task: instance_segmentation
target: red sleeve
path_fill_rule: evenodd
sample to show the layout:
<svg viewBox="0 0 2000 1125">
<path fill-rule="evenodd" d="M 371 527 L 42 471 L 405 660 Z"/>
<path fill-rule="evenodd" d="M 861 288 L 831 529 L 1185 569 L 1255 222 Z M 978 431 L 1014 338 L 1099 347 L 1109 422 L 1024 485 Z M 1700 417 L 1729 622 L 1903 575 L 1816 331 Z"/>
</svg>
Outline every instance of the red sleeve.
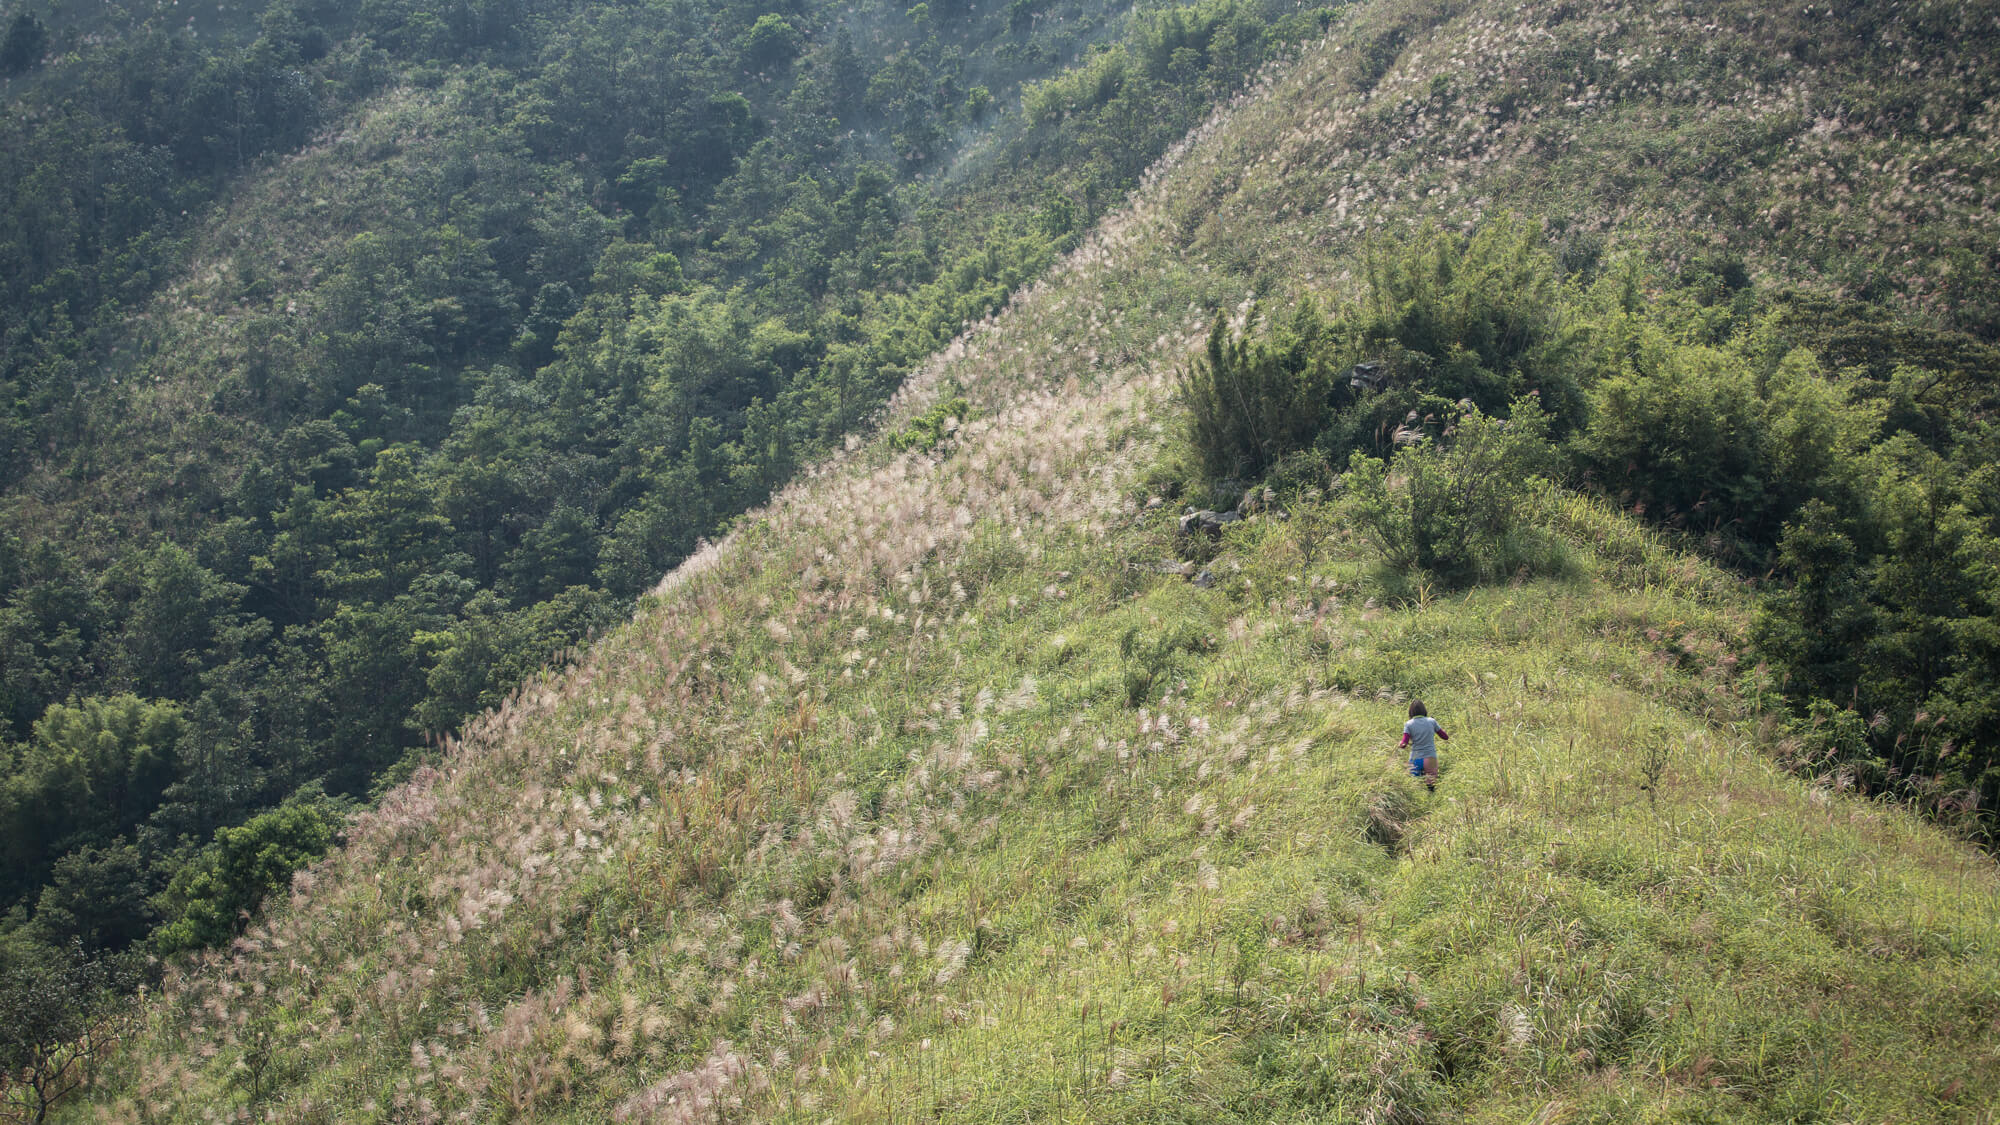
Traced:
<svg viewBox="0 0 2000 1125">
<path fill-rule="evenodd" d="M 1449 741 L 1450 737 L 1440 725 L 1436 729 L 1437 737 L 1442 740 Z"/>
<path fill-rule="evenodd" d="M 1401 737 L 1400 747 L 1407 748 L 1411 741 L 1411 735 L 1406 730 Z"/>
</svg>

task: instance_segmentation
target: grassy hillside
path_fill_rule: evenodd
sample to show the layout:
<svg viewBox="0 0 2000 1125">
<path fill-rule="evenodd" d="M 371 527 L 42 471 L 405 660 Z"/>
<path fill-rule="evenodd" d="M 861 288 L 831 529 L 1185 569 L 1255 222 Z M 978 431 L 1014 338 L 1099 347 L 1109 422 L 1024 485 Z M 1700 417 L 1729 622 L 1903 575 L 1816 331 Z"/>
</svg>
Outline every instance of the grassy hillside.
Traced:
<svg viewBox="0 0 2000 1125">
<path fill-rule="evenodd" d="M 1986 277 L 2000 237 L 1993 144 L 2000 76 L 1986 61 L 1999 31 L 1992 4 L 1912 3 L 1826 9 L 1804 5 L 1530 4 L 1504 10 L 1459 2 L 1408 0 L 1361 11 L 1342 40 L 1287 76 L 1282 95 L 1262 100 L 1213 152 L 1204 191 L 1180 202 L 1183 231 L 1195 244 L 1227 255 L 1242 271 L 1284 276 L 1277 264 L 1323 269 L 1325 247 L 1407 217 L 1457 224 L 1501 207 L 1535 215 L 1570 240 L 1576 261 L 1627 240 L 1724 281 L 1804 284 L 1846 297 L 1895 297 L 1924 315 L 1992 339 L 2000 326 Z M 1252 238 L 1248 218 L 1285 217 Z"/>
<path fill-rule="evenodd" d="M 1384 1120 L 1776 1120 L 1837 1105 L 1853 1120 L 1973 1120 L 1995 1093 L 1996 878 L 1989 863 L 1900 813 L 1782 775 L 1732 664 L 1747 604 L 1732 582 L 1584 501 L 1549 496 L 1544 514 L 1576 547 L 1576 576 L 1389 610 L 1368 599 L 1371 559 L 1338 539 L 1305 565 L 1295 524 L 1247 524 L 1212 563 L 1214 589 L 1153 572 L 1173 546 L 1169 514 L 1143 515 L 1123 464 L 1152 431 L 1145 379 L 1098 395 L 1041 393 L 966 427 L 949 453 L 838 467 L 667 583 L 633 624 L 469 732 L 444 766 L 385 803 L 230 959 L 175 981 L 103 1108 L 107 1120 L 172 1120 L 187 1106 L 239 1101 L 282 1119 L 763 1119 Z M 1438 795 L 1403 777 L 1392 742 L 1410 696 L 1421 695 L 1455 732 Z"/>
<path fill-rule="evenodd" d="M 1432 210 L 1438 197 L 1327 169 L 1347 151 L 1435 172 L 1462 207 L 1550 210 L 1549 187 L 1653 141 L 1630 124 L 1677 102 L 1685 77 L 1627 91 L 1617 129 L 1549 96 L 1587 40 L 1593 53 L 1767 50 L 1711 13 L 1381 4 L 1197 132 L 1053 274 L 931 361 L 893 403 L 888 432 L 960 399 L 965 417 L 862 447 L 813 471 L 643 599 L 633 622 L 466 729 L 441 762 L 386 799 L 230 952 L 176 974 L 72 1118 L 164 1122 L 224 1111 L 280 1120 L 990 1120 L 1987 1121 L 2000 1092 L 2000 880 L 1989 861 L 1896 809 L 1784 774 L 1766 685 L 1741 659 L 1751 602 L 1736 580 L 1590 500 L 1545 490 L 1533 510 L 1561 542 L 1561 577 L 1390 600 L 1373 553 L 1313 504 L 1232 527 L 1206 561 L 1213 586 L 1161 569 L 1185 550 L 1148 483 L 1182 423 L 1170 389 L 1218 307 L 1344 285 L 1363 234 Z M 1730 162 L 1612 192 L 1561 191 L 1578 255 L 1662 243 L 1674 258 L 1708 192 L 1773 192 L 1804 131 L 1759 134 Z M 1521 85 L 1493 156 L 1445 169 L 1450 149 L 1397 92 L 1431 88 L 1452 58 L 1463 97 Z M 1453 732 L 1438 794 L 1404 777 L 1393 744 L 1408 699 L 1422 698 Z M 1741 270 L 1836 289 L 1874 253 L 1766 255 L 1746 238 Z M 1946 332 L 1978 333 L 1975 302 L 1935 302 L 1891 277 L 1882 292 Z M 1806 103 L 1855 89 L 1863 70 L 1794 56 L 1791 75 Z M 1923 40 L 1913 57 L 1976 86 L 1991 75 L 1955 55 L 1970 35 Z M 1987 191 L 1967 113 L 1929 141 Z M 1887 116 L 1827 141 L 1856 154 L 1902 127 Z M 1519 133 L 1573 128 L 1576 149 L 1536 156 Z M 1937 244 L 1985 237 L 1971 221 L 1923 228 Z M 1322 190 L 1355 177 L 1344 215 Z M 1804 7 L 1759 18 L 1803 28 Z"/>
</svg>

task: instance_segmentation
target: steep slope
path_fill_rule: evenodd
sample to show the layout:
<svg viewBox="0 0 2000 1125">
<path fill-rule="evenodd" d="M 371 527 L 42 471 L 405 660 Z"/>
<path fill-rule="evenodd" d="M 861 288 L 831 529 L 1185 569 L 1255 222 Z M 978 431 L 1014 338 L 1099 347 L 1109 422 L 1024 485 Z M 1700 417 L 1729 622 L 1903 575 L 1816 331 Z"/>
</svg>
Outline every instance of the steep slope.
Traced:
<svg viewBox="0 0 2000 1125">
<path fill-rule="evenodd" d="M 92 1097 L 102 1120 L 196 1120 L 206 1111 L 285 1120 L 1118 1119 L 1149 1120 L 1973 1120 L 2000 1096 L 2000 884 L 1989 862 L 1898 812 L 1785 776 L 1766 755 L 1776 736 L 1735 659 L 1749 603 L 1730 579 L 1584 500 L 1548 493 L 1537 504 L 1576 555 L 1573 578 L 1375 605 L 1368 552 L 1339 534 L 1315 542 L 1304 519 L 1254 522 L 1227 537 L 1202 588 L 1159 568 L 1175 548 L 1170 514 L 1146 507 L 1142 473 L 1178 420 L 1169 387 L 1215 309 L 1353 269 L 1353 235 L 1426 210 L 1423 192 L 1321 206 L 1325 161 L 1284 165 L 1270 152 L 1365 151 L 1364 111 L 1508 21 L 1527 45 L 1475 52 L 1489 81 L 1548 72 L 1581 35 L 1610 57 L 1656 41 L 1625 33 L 1656 11 L 1383 6 L 1198 132 L 1054 275 L 935 359 L 898 398 L 891 428 L 962 396 L 971 415 L 932 448 L 894 455 L 874 444 L 824 467 L 666 580 L 627 627 L 467 729 L 443 762 L 384 803 L 229 955 L 175 978 Z M 1771 162 L 1620 195 L 1608 236 L 1640 244 L 1702 191 L 1764 191 Z M 1412 696 L 1452 725 L 1445 786 L 1431 797 L 1400 776 L 1391 741 Z M 1582 174 L 1603 152 L 1535 161 L 1524 152 L 1453 170 L 1453 191 L 1533 210 L 1541 199 L 1508 176 Z M 1383 158 L 1442 160 L 1419 125 Z M 1687 17 L 1675 33 L 1728 46 L 1737 35 Z M 1805 92 L 1839 72 L 1800 67 Z M 1979 238 L 1976 221 L 1929 236 Z"/>
</svg>

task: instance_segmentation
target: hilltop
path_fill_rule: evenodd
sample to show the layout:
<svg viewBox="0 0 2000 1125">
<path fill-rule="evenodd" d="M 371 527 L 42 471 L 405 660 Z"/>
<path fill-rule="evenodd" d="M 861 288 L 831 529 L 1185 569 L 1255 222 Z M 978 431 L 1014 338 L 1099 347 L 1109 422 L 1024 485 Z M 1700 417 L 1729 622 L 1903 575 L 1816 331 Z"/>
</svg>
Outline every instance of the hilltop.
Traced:
<svg viewBox="0 0 2000 1125">
<path fill-rule="evenodd" d="M 1743 659 L 1755 609 L 1741 578 L 1599 500 L 1537 487 L 1529 507 L 1563 561 L 1546 575 L 1446 592 L 1385 582 L 1377 551 L 1311 501 L 1232 526 L 1204 555 L 1212 585 L 1182 576 L 1174 506 L 1150 504 L 1173 471 L 1184 415 L 1174 390 L 1217 311 L 1362 289 L 1362 236 L 1422 217 L 1455 224 L 1504 207 L 1544 219 L 1574 264 L 1644 249 L 1695 283 L 1867 287 L 1943 339 L 1980 338 L 1982 288 L 1938 292 L 1882 255 L 1988 253 L 1989 8 L 1917 4 L 1854 36 L 1952 81 L 1871 84 L 1891 105 L 1817 122 L 1881 61 L 1843 53 L 1808 8 L 1372 4 L 1195 131 L 1050 274 L 926 363 L 899 392 L 880 437 L 818 465 L 643 597 L 633 620 L 465 727 L 438 762 L 389 795 L 230 950 L 175 974 L 77 1118 L 177 1121 L 224 1109 L 282 1120 L 1068 1119 L 1073 1120 L 1978 1120 L 2000 1094 L 2000 881 L 1988 859 L 1906 811 L 1782 769 L 1777 753 L 1795 733 Z M 1967 188 L 1909 200 L 1891 249 L 1864 229 L 1844 254 L 1841 202 L 1785 178 L 1828 162 L 1861 194 L 1893 200 L 1905 157 L 1923 152 Z M 1408 700 L 1420 696 L 1454 731 L 1437 795 L 1404 777 L 1392 743 Z M 1833 237 L 1685 221 L 1713 199 L 1755 209 L 1782 190 L 1793 218 Z M 1594 65 L 1631 78 L 1615 100 L 1565 85 Z M 1784 85 L 1741 68 L 1790 50 Z"/>
</svg>

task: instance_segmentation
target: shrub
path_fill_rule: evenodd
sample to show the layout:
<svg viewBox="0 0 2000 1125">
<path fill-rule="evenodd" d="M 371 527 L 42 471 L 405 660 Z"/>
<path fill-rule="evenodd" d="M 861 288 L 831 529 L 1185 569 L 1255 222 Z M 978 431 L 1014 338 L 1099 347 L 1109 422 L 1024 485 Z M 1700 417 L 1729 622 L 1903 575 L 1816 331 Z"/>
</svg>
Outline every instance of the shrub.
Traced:
<svg viewBox="0 0 2000 1125">
<path fill-rule="evenodd" d="M 1121 635 L 1119 643 L 1125 704 L 1129 707 L 1139 707 L 1156 697 L 1162 686 L 1171 684 L 1176 676 L 1184 673 L 1182 654 L 1205 654 L 1214 651 L 1214 640 L 1194 621 L 1180 619 L 1162 627 L 1150 636 L 1137 627 L 1129 628 Z"/>
<path fill-rule="evenodd" d="M 1531 398 L 1517 402 L 1510 418 L 1498 419 L 1470 409 L 1437 437 L 1422 437 L 1400 450 L 1389 464 L 1356 452 L 1341 479 L 1343 512 L 1377 548 L 1390 568 L 1403 573 L 1422 573 L 1454 587 L 1510 574 L 1526 565 L 1529 570 L 1552 569 L 1545 547 L 1530 522 L 1523 482 L 1553 472 L 1556 451 L 1547 438 L 1548 419 Z"/>
<path fill-rule="evenodd" d="M 241 920 L 256 910 L 267 895 L 285 886 L 294 872 L 322 856 L 334 842 L 346 818 L 347 803 L 324 796 L 314 788 L 296 795 L 276 810 L 254 817 L 240 827 L 220 829 L 212 843 L 197 860 L 176 874 L 167 892 L 168 900 L 179 907 L 179 917 L 156 932 L 154 942 L 161 953 L 174 953 L 223 943 L 239 933 Z"/>
<path fill-rule="evenodd" d="M 147 701 L 128 694 L 107 698 L 88 698 L 50 706 L 35 726 L 33 739 L 9 762 L 10 772 L 0 787 L 0 885 L 17 892 L 40 882 L 52 861 L 73 847 L 107 844 L 141 824 L 156 809 L 175 778 L 177 750 L 187 726 L 180 709 L 172 703 Z"/>
<path fill-rule="evenodd" d="M 1255 477 L 1286 454 L 1310 446 L 1340 402 L 1344 389 L 1334 376 L 1346 367 L 1315 304 L 1309 300 L 1301 303 L 1289 324 L 1270 342 L 1252 340 L 1258 314 L 1253 310 L 1241 333 L 1232 332 L 1225 317 L 1218 315 L 1211 329 L 1204 354 L 1180 373 L 1180 387 L 1189 407 L 1189 437 L 1206 470 L 1219 477 Z"/>
<path fill-rule="evenodd" d="M 1858 400 L 1851 383 L 1828 377 L 1813 356 L 1801 349 L 1786 353 L 1760 379 L 1751 359 L 1738 351 L 1672 342 L 1658 328 L 1646 328 L 1624 369 L 1591 389 L 1592 425 L 1576 442 L 1577 451 L 1610 492 L 1657 519 L 1726 534 L 1726 540 L 1753 559 L 1777 538 L 1779 529 L 1809 497 L 1820 496 L 1848 508 L 1861 486 L 1854 470 L 1860 456 L 1882 427 L 1884 406 Z"/>
<path fill-rule="evenodd" d="M 1485 223 L 1469 237 L 1427 226 L 1408 243 L 1377 246 L 1366 257 L 1368 297 L 1351 330 L 1370 359 L 1394 357 L 1403 382 L 1452 402 L 1468 398 L 1483 411 L 1498 411 L 1511 399 L 1535 390 L 1552 416 L 1551 431 L 1559 436 L 1581 422 L 1575 367 L 1577 333 L 1564 312 L 1575 301 L 1575 292 L 1560 281 L 1557 260 L 1539 224 L 1502 216 Z"/>
<path fill-rule="evenodd" d="M 0 1114 L 10 1120 L 45 1122 L 57 1104 L 83 1088 L 93 1068 L 116 1048 L 119 1040 L 132 1026 L 132 1010 L 119 999 L 139 983 L 131 958 L 91 958 L 78 946 L 46 952 L 7 942 L 0 945 L 0 1075 Z"/>
<path fill-rule="evenodd" d="M 1226 477 L 1254 477 L 1288 454 L 1311 447 L 1332 464 L 1342 464 L 1352 452 L 1388 453 L 1408 413 L 1443 415 L 1465 404 L 1493 413 L 1521 395 L 1537 394 L 1551 433 L 1559 437 L 1580 426 L 1586 411 L 1579 373 L 1581 332 L 1566 313 L 1577 295 L 1561 278 L 1540 226 L 1502 217 L 1466 236 L 1429 227 L 1408 241 L 1377 246 L 1366 257 L 1366 300 L 1342 308 L 1329 320 L 1310 298 L 1300 304 L 1290 321 L 1264 341 L 1256 338 L 1256 311 L 1237 334 L 1218 316 L 1203 356 L 1180 375 L 1189 411 L 1189 437 L 1209 474 Z M 1380 387 L 1359 390 L 1347 377 L 1352 364 L 1364 359 L 1379 368 Z"/>
<path fill-rule="evenodd" d="M 888 445 L 893 452 L 917 451 L 930 452 L 957 431 L 961 423 L 970 416 L 971 408 L 967 400 L 959 395 L 936 404 L 901 430 L 889 436 Z"/>
<path fill-rule="evenodd" d="M 1591 393 L 1592 423 L 1577 449 L 1594 466 L 1605 488 L 1657 518 L 1694 518 L 1709 525 L 1760 501 L 1766 467 L 1762 414 L 1753 373 L 1743 358 L 1718 349 L 1674 344 L 1657 331 L 1647 331 L 1627 368 L 1598 384 Z"/>
<path fill-rule="evenodd" d="M 1428 226 L 1407 245 L 1374 248 L 1366 257 L 1371 334 L 1440 360 L 1460 351 L 1488 373 L 1506 373 L 1524 366 L 1559 335 L 1555 320 L 1561 294 L 1554 257 L 1538 224 L 1502 217 L 1486 223 L 1469 238 Z"/>
</svg>

